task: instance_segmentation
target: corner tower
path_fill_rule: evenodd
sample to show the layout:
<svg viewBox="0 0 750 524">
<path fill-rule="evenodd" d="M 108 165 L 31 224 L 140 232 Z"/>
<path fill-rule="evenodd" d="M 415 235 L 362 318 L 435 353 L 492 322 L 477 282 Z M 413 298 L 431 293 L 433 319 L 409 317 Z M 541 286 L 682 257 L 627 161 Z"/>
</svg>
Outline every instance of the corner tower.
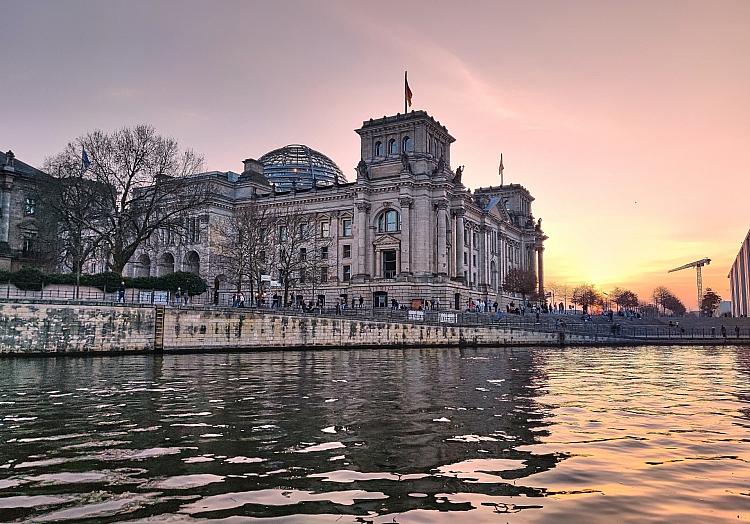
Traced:
<svg viewBox="0 0 750 524">
<path fill-rule="evenodd" d="M 446 128 L 424 111 L 413 111 L 409 113 L 365 121 L 360 129 L 355 130 L 361 136 L 361 158 L 367 168 L 367 177 L 373 180 L 400 176 L 408 164 L 408 171 L 415 175 L 447 172 L 450 162 L 450 146 L 455 140 L 448 132 Z"/>
</svg>

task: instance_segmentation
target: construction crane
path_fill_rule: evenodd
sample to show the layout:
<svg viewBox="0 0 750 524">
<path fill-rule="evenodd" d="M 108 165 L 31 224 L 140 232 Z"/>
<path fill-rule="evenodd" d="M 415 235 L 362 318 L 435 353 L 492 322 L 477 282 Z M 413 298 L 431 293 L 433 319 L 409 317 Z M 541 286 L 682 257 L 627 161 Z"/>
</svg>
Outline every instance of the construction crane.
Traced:
<svg viewBox="0 0 750 524">
<path fill-rule="evenodd" d="M 703 297 L 702 269 L 701 269 L 704 265 L 709 265 L 712 260 L 708 258 L 704 258 L 684 265 L 670 270 L 667 272 L 670 273 L 689 268 L 694 267 L 696 268 L 697 280 L 698 306 L 700 308 Z"/>
</svg>

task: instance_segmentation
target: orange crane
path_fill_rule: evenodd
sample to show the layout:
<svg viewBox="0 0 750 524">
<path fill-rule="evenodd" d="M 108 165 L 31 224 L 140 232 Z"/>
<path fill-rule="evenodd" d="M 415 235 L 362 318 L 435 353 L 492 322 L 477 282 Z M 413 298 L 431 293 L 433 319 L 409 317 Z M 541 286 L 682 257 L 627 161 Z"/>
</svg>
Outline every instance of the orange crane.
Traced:
<svg viewBox="0 0 750 524">
<path fill-rule="evenodd" d="M 703 297 L 702 267 L 710 264 L 711 259 L 705 258 L 684 265 L 670 270 L 667 272 L 670 273 L 689 268 L 694 267 L 696 268 L 697 279 L 698 307 L 700 307 Z"/>
</svg>

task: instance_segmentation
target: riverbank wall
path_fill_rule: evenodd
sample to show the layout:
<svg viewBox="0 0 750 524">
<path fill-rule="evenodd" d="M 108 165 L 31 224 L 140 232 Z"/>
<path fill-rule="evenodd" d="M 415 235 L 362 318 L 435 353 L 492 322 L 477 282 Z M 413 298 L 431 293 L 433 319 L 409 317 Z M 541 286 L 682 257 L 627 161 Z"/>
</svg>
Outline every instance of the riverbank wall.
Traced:
<svg viewBox="0 0 750 524">
<path fill-rule="evenodd" d="M 481 326 L 438 325 L 415 322 L 402 322 L 307 316 L 222 308 L 179 308 L 99 303 L 9 302 L 0 302 L 0 355 L 43 355 L 153 352 L 308 349 L 319 348 L 343 349 L 385 347 L 436 347 L 463 346 L 588 345 L 618 342 L 610 337 L 549 332 L 495 325 Z"/>
<path fill-rule="evenodd" d="M 172 307 L 105 302 L 35 301 L 0 300 L 0 356 L 71 355 L 159 352 L 216 351 L 264 351 L 401 347 L 437 347 L 590 346 L 663 345 L 688 344 L 693 345 L 750 344 L 750 336 L 725 339 L 712 334 L 701 337 L 615 336 L 595 331 L 581 333 L 563 329 L 555 330 L 532 324 L 523 325 L 495 324 L 465 325 L 414 320 L 386 320 L 329 316 L 306 316 L 276 311 L 221 308 Z"/>
</svg>

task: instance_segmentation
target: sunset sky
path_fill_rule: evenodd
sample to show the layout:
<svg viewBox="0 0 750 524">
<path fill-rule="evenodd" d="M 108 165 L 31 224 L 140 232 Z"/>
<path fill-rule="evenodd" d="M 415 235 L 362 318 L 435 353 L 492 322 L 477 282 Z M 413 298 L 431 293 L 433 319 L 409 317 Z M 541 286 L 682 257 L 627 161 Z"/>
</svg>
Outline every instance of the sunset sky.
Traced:
<svg viewBox="0 0 750 524">
<path fill-rule="evenodd" d="M 0 1 L 0 50 L 2 54 L 0 148 L 13 150 L 20 159 L 37 166 L 77 135 L 96 128 L 109 129 L 145 122 L 203 154 L 207 169 L 241 171 L 242 160 L 290 143 L 304 143 L 330 156 L 352 181 L 359 156 L 358 136 L 352 131 L 366 119 L 403 111 L 403 71 L 408 68 L 415 109 L 424 109 L 446 126 L 457 139 L 452 150 L 453 165 L 465 164 L 464 183 L 472 187 L 499 183 L 497 167 L 501 151 L 504 155 L 506 182 L 523 183 L 536 198 L 533 209 L 549 236 L 544 261 L 548 281 L 595 283 L 606 292 L 616 285 L 631 287 L 645 298 L 656 284 L 672 288 L 691 309 L 695 307 L 695 271 L 666 274 L 668 269 L 705 256 L 714 260 L 704 273 L 705 284 L 729 299 L 727 272 L 750 226 L 750 1 L 437 2 L 229 1 L 212 2 Z"/>
</svg>

